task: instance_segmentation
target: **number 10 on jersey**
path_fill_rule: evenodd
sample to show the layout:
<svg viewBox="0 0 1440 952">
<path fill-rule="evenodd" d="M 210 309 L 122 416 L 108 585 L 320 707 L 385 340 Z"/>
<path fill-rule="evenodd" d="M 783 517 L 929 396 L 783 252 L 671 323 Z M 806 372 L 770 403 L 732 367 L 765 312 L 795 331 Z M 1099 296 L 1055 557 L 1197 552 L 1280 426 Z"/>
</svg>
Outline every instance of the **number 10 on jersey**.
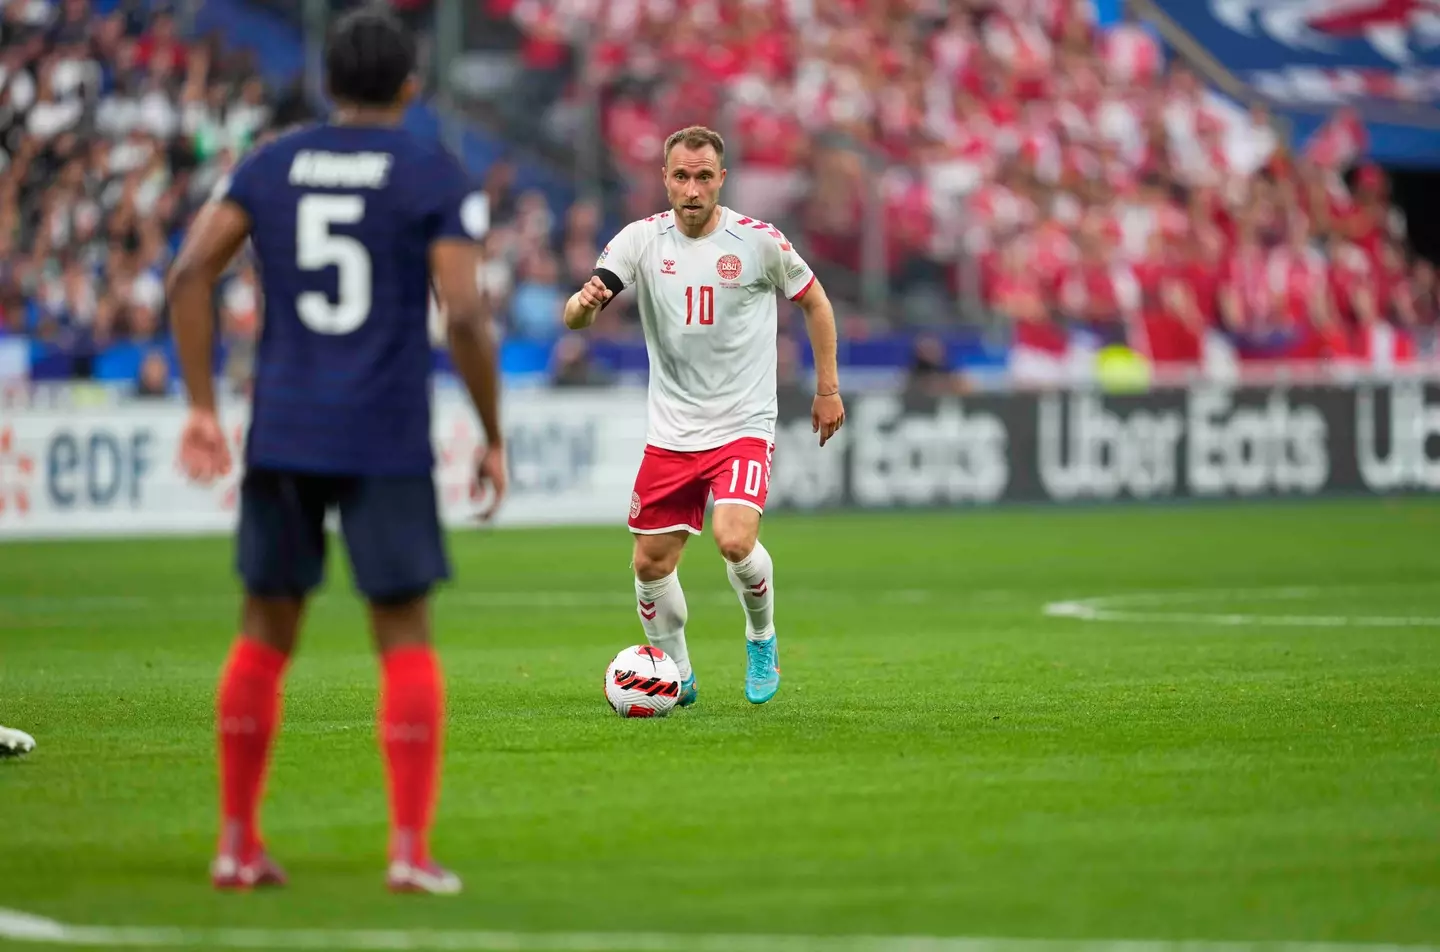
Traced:
<svg viewBox="0 0 1440 952">
<path fill-rule="evenodd" d="M 698 296 L 698 323 L 702 325 L 713 325 L 715 313 L 714 300 L 714 286 L 686 287 L 686 326 L 696 322 L 696 300 Z"/>
</svg>

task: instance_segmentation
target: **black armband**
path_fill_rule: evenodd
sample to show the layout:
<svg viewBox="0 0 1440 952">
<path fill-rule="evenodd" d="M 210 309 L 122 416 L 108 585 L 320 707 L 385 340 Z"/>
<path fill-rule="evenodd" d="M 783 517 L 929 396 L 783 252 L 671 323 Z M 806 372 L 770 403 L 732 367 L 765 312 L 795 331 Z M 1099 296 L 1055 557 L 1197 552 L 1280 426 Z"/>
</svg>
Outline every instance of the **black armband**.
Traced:
<svg viewBox="0 0 1440 952">
<path fill-rule="evenodd" d="M 611 297 L 602 303 L 601 308 L 602 310 L 623 291 L 625 286 L 618 275 L 605 268 L 594 268 L 592 276 L 599 277 L 604 284 L 611 293 Z"/>
</svg>

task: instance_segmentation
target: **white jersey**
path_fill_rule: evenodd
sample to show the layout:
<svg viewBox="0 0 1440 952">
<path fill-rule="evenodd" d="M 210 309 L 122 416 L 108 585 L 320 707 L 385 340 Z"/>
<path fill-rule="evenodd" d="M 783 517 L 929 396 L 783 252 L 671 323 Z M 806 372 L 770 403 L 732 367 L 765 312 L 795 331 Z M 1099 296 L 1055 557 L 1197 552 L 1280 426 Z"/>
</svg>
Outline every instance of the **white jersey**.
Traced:
<svg viewBox="0 0 1440 952">
<path fill-rule="evenodd" d="M 664 449 L 694 451 L 713 449 L 744 437 L 758 437 L 773 443 L 777 413 L 777 290 L 793 300 L 801 296 L 815 279 L 809 266 L 777 228 L 722 207 L 718 226 L 702 238 L 692 239 L 680 232 L 670 211 L 627 225 L 600 254 L 596 267 L 611 271 L 627 287 L 635 287 L 649 358 L 647 443 Z"/>
</svg>

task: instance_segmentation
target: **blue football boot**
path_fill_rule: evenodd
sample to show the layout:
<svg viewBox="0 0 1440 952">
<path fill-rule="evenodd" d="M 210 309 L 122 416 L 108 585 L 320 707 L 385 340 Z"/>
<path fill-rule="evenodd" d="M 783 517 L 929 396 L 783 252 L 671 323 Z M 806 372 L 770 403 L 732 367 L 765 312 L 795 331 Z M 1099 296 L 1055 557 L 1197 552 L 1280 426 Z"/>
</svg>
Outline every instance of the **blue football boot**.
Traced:
<svg viewBox="0 0 1440 952">
<path fill-rule="evenodd" d="M 682 707 L 687 707 L 693 705 L 696 701 L 698 697 L 698 689 L 696 676 L 693 671 L 691 675 L 682 681 L 677 702 L 677 706 Z"/>
<path fill-rule="evenodd" d="M 780 670 L 778 666 L 778 647 L 776 635 L 762 641 L 746 640 L 748 660 L 745 687 L 745 697 L 753 704 L 762 704 L 769 700 L 777 693 L 780 683 Z"/>
</svg>

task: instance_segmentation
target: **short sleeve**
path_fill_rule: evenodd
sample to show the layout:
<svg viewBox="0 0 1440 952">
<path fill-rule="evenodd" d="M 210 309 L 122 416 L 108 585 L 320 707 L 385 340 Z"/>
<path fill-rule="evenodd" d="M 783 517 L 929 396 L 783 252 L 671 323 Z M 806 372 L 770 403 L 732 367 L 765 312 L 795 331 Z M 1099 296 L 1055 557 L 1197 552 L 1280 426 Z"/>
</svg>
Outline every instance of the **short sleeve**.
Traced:
<svg viewBox="0 0 1440 952">
<path fill-rule="evenodd" d="M 421 192 L 416 203 L 427 212 L 430 242 L 446 239 L 478 241 L 486 238 L 490 225 L 490 213 L 488 197 L 471 179 L 458 160 L 443 150 L 431 165 L 431 170 L 416 183 Z"/>
<path fill-rule="evenodd" d="M 224 174 L 214 185 L 209 196 L 210 202 L 229 201 L 241 207 L 253 222 L 259 203 L 256 197 L 263 194 L 264 178 L 260 171 L 267 150 L 261 149 L 241 160 L 231 171 Z"/>
<path fill-rule="evenodd" d="M 637 278 L 640 256 L 643 250 L 643 222 L 634 222 L 622 229 L 605 247 L 598 256 L 595 268 L 609 271 L 617 276 L 625 287 L 631 287 Z"/>
<path fill-rule="evenodd" d="M 765 277 L 790 300 L 797 300 L 815 282 L 815 275 L 808 264 L 785 236 L 776 229 L 772 229 L 763 236 L 767 264 Z"/>
</svg>

